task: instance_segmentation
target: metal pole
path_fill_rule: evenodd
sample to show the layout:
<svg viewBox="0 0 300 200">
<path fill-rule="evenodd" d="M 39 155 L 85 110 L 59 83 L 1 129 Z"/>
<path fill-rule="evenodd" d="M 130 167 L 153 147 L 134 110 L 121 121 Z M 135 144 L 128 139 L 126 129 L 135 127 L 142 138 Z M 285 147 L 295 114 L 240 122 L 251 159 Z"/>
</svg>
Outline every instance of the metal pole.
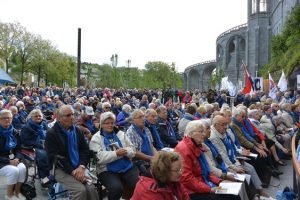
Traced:
<svg viewBox="0 0 300 200">
<path fill-rule="evenodd" d="M 77 54 L 77 86 L 79 89 L 80 85 L 80 81 L 81 67 L 81 28 L 78 28 L 78 47 L 77 51 L 78 49 Z"/>
</svg>

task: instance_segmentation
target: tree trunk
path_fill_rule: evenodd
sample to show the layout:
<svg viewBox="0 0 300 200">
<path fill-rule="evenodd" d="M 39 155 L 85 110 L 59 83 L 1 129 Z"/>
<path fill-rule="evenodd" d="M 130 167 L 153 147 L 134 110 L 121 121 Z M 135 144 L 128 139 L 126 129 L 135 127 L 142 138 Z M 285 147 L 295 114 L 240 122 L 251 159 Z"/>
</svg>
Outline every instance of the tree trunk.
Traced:
<svg viewBox="0 0 300 200">
<path fill-rule="evenodd" d="M 38 69 L 38 88 L 40 86 L 40 82 L 41 70 L 41 66 L 39 66 Z"/>
<path fill-rule="evenodd" d="M 6 73 L 8 73 L 8 67 L 9 69 L 8 63 L 9 65 L 8 58 L 5 59 L 6 65 Z"/>
<path fill-rule="evenodd" d="M 23 85 L 24 69 L 25 66 L 23 65 L 25 65 L 24 62 L 22 62 L 21 69 L 21 79 L 20 84 Z"/>
</svg>

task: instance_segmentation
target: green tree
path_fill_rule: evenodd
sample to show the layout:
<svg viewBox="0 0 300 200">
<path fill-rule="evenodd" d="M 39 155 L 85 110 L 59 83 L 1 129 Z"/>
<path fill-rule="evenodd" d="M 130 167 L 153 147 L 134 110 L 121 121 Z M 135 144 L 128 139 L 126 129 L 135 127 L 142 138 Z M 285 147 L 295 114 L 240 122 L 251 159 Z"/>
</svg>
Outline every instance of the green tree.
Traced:
<svg viewBox="0 0 300 200">
<path fill-rule="evenodd" d="M 276 74 L 277 71 L 280 75 L 282 68 L 288 77 L 296 68 L 300 66 L 299 61 L 300 63 L 300 4 L 293 11 L 289 17 L 285 26 L 281 34 L 273 36 L 271 44 L 271 61 L 265 66 L 260 70 L 260 75 L 261 74 L 265 77 L 267 77 L 269 71 Z"/>
</svg>

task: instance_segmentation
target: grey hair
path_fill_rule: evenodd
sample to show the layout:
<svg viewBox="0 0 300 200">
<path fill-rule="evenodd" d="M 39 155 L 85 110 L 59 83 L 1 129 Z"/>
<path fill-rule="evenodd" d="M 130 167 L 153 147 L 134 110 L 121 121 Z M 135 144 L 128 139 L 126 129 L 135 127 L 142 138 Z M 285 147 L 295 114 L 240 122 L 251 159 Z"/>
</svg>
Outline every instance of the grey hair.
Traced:
<svg viewBox="0 0 300 200">
<path fill-rule="evenodd" d="M 200 119 L 199 121 L 206 126 L 211 126 L 211 119 Z"/>
<path fill-rule="evenodd" d="M 159 113 L 163 111 L 163 110 L 167 110 L 166 106 L 159 106 L 157 109 L 157 113 Z"/>
<path fill-rule="evenodd" d="M 27 120 L 32 119 L 33 116 L 38 113 L 39 115 L 40 113 L 43 118 L 44 116 L 41 110 L 39 109 L 35 109 L 33 110 L 29 113 L 29 114 L 27 118 Z"/>
<path fill-rule="evenodd" d="M 20 105 L 24 106 L 24 103 L 22 101 L 18 101 L 16 104 L 17 108 L 18 107 L 22 106 Z"/>
<path fill-rule="evenodd" d="M 0 111 L 0 118 L 2 118 L 5 114 L 9 114 L 11 119 L 13 116 L 11 111 L 6 109 L 4 109 Z"/>
<path fill-rule="evenodd" d="M 281 107 L 284 111 L 288 106 L 292 105 L 289 103 L 283 103 L 281 106 Z"/>
<path fill-rule="evenodd" d="M 193 136 L 195 131 L 201 131 L 201 132 L 206 130 L 206 129 L 205 125 L 203 121 L 202 122 L 199 120 L 193 120 L 195 121 L 191 121 L 187 124 L 184 134 L 186 136 L 192 137 Z"/>
<path fill-rule="evenodd" d="M 111 112 L 105 112 L 101 114 L 100 119 L 100 125 L 103 125 L 104 124 L 106 120 L 110 118 L 111 120 L 112 118 L 115 123 L 116 119 L 116 116 Z"/>
<path fill-rule="evenodd" d="M 64 111 L 68 108 L 72 110 L 73 114 L 74 112 L 74 110 L 72 106 L 70 105 L 63 105 L 58 109 L 57 114 L 59 117 L 63 116 Z"/>
<path fill-rule="evenodd" d="M 252 109 L 254 110 L 249 110 L 248 113 L 248 117 L 251 118 L 260 111 L 256 110 L 258 109 Z"/>
<path fill-rule="evenodd" d="M 153 109 L 149 108 L 150 109 L 147 109 L 145 113 L 145 117 L 149 116 L 151 113 L 155 112 L 155 113 L 157 112 Z"/>
<path fill-rule="evenodd" d="M 137 117 L 136 116 L 140 113 L 143 113 L 143 111 L 139 109 L 136 109 L 134 110 L 133 111 L 131 114 L 131 118 L 133 119 Z"/>
<path fill-rule="evenodd" d="M 245 110 L 239 107 L 240 108 L 238 108 L 234 110 L 233 109 L 232 117 L 236 117 L 238 115 L 246 114 Z"/>
<path fill-rule="evenodd" d="M 279 115 L 275 116 L 273 116 L 272 119 L 273 122 L 275 123 L 279 121 L 282 121 L 282 117 Z"/>
<path fill-rule="evenodd" d="M 122 107 L 122 111 L 125 111 L 127 108 L 130 112 L 131 109 L 131 106 L 127 104 L 124 104 Z"/>
</svg>

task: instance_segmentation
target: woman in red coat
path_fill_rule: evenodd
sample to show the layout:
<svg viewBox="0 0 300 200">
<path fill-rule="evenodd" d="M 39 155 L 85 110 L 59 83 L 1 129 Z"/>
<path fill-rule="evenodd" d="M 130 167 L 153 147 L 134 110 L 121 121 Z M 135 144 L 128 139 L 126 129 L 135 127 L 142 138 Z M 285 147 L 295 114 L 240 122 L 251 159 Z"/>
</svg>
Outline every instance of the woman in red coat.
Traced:
<svg viewBox="0 0 300 200">
<path fill-rule="evenodd" d="M 179 181 L 182 171 L 182 161 L 180 156 L 178 153 L 174 152 L 159 151 L 153 158 L 151 161 L 151 171 L 153 178 L 146 177 L 141 175 L 140 177 L 131 200 L 139 200 L 143 199 L 160 200 L 188 200 L 190 199 L 187 193 L 184 189 L 182 185 Z"/>
<path fill-rule="evenodd" d="M 204 124 L 200 120 L 196 120 L 188 123 L 188 124 L 185 130 L 185 138 L 176 145 L 175 151 L 180 153 L 184 162 L 184 166 L 182 174 L 180 181 L 183 185 L 186 190 L 189 194 L 191 200 L 227 200 L 225 199 L 231 200 L 235 199 L 236 200 L 240 199 L 239 196 L 235 195 L 215 194 L 217 190 L 219 184 L 222 180 L 210 172 L 209 166 L 204 155 L 204 151 L 202 144 L 204 141 L 206 133 L 206 128 Z"/>
</svg>

